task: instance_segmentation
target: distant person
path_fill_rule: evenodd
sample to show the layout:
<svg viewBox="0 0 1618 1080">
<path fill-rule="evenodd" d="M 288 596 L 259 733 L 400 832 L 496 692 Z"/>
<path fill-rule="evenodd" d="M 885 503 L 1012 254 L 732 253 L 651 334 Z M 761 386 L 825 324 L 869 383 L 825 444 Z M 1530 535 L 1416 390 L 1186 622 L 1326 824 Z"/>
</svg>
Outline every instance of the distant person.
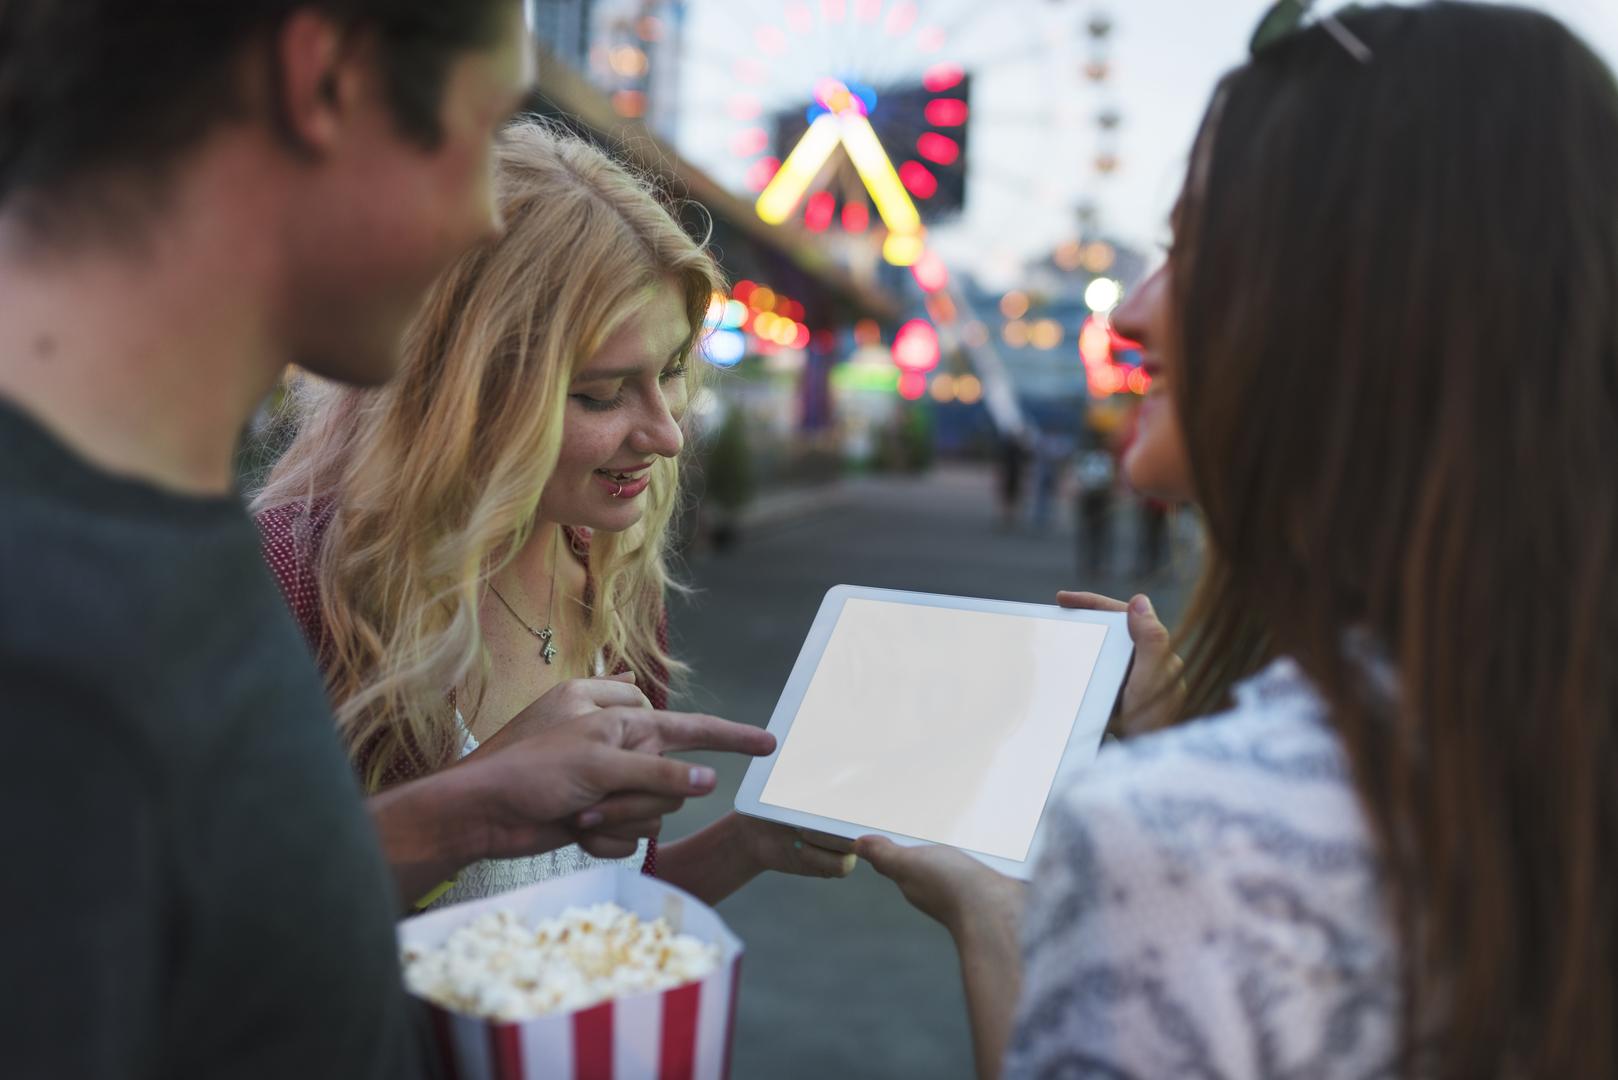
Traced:
<svg viewBox="0 0 1618 1080">
<path fill-rule="evenodd" d="M 1207 524 L 1208 562 L 1185 630 L 1183 685 L 1144 596 L 1131 601 L 1131 626 L 1143 644 L 1130 680 L 1183 723 L 1129 741 L 1052 798 L 1048 844 L 1027 890 L 956 851 L 862 839 L 858 850 L 952 932 L 959 947 L 981 1076 L 1611 1077 L 1618 1074 L 1618 787 L 1617 564 L 1618 474 L 1618 89 L 1611 71 L 1556 20 L 1491 3 L 1359 8 L 1296 27 L 1302 5 L 1277 5 L 1255 40 L 1252 59 L 1220 82 L 1194 145 L 1167 261 L 1114 315 L 1120 332 L 1142 342 L 1156 377 L 1125 471 L 1140 490 L 1195 499 Z"/>
<path fill-rule="evenodd" d="M 1058 492 L 1068 464 L 1075 450 L 1075 442 L 1071 435 L 1058 431 L 1041 431 L 1034 441 L 1034 499 L 1030 522 L 1037 531 L 1044 531 L 1050 529 L 1058 498 Z"/>
<path fill-rule="evenodd" d="M 1078 570 L 1081 577 L 1097 578 L 1107 571 L 1112 541 L 1112 523 L 1116 484 L 1116 467 L 1112 453 L 1104 449 L 1091 449 L 1081 455 L 1077 469 L 1076 487 L 1078 554 Z"/>
<path fill-rule="evenodd" d="M 496 189 L 505 231 L 498 242 L 463 256 L 434 286 L 411 332 L 400 377 L 381 389 L 305 384 L 299 393 L 298 434 L 254 502 L 269 562 L 322 667 L 346 744 L 366 790 L 377 791 L 485 756 L 546 727 L 571 702 L 667 708 L 671 668 L 666 611 L 668 526 L 679 501 L 685 414 L 703 368 L 695 352 L 704 314 L 721 281 L 712 257 L 687 235 L 645 183 L 590 144 L 557 128 L 525 119 L 506 128 L 497 153 Z M 460 870 L 452 886 L 430 895 L 440 904 L 474 899 L 620 858 L 714 903 L 767 869 L 839 877 L 852 870 L 853 858 L 804 842 L 797 830 L 731 813 L 695 835 L 660 847 L 633 823 L 551 851 L 478 861 Z"/>
<path fill-rule="evenodd" d="M 233 450 L 251 413 L 290 361 L 335 380 L 372 386 L 393 375 L 402 334 L 426 287 L 454 257 L 499 231 L 489 185 L 490 138 L 531 91 L 531 50 L 516 0 L 179 0 L 138 6 L 109 0 L 11 0 L 0 8 L 0 681 L 15 743 L 0 765 L 0 806 L 10 878 L 0 903 L 6 958 L 4 1074 L 19 1078 L 402 1078 L 422 1070 L 421 1041 L 399 979 L 394 921 L 399 899 L 485 852 L 545 851 L 579 837 L 585 812 L 603 833 L 639 820 L 647 831 L 684 796 L 712 790 L 713 772 L 656 756 L 671 745 L 768 752 L 766 733 L 706 718 L 575 702 L 553 724 L 462 767 L 399 787 L 365 805 L 344 759 L 317 674 L 263 564 L 254 528 L 232 486 Z"/>
<path fill-rule="evenodd" d="M 998 462 L 998 496 L 1002 527 L 1008 530 L 1014 528 L 1021 515 L 1024 496 L 1024 483 L 1030 452 L 1030 437 L 1027 431 L 1020 429 L 1001 433 Z"/>
</svg>

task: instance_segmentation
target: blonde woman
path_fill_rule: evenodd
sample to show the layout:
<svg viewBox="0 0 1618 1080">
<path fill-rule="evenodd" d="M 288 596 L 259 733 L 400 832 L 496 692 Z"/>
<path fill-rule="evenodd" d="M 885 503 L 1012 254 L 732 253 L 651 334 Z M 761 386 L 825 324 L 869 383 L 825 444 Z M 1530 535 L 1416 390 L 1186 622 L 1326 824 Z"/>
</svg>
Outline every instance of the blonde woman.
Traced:
<svg viewBox="0 0 1618 1080">
<path fill-rule="evenodd" d="M 527 120 L 509 127 L 498 155 L 498 190 L 506 225 L 499 241 L 462 259 L 435 284 L 406 341 L 405 368 L 384 390 L 358 390 L 309 384 L 300 389 L 301 428 L 254 502 L 269 562 L 322 665 L 341 728 L 365 787 L 373 793 L 532 733 L 569 715 L 630 704 L 665 708 L 671 674 L 684 669 L 668 652 L 664 599 L 670 584 L 663 551 L 678 495 L 683 416 L 701 370 L 692 355 L 708 300 L 720 283 L 716 267 L 645 185 L 598 150 L 551 127 Z M 479 861 L 465 868 L 439 902 L 474 898 L 619 857 L 713 902 L 767 869 L 819 876 L 845 876 L 853 859 L 805 843 L 792 831 L 732 815 L 663 849 L 638 837 L 666 807 L 644 797 L 634 819 L 597 830 L 590 814 L 574 823 L 579 844 L 524 858 Z"/>
</svg>

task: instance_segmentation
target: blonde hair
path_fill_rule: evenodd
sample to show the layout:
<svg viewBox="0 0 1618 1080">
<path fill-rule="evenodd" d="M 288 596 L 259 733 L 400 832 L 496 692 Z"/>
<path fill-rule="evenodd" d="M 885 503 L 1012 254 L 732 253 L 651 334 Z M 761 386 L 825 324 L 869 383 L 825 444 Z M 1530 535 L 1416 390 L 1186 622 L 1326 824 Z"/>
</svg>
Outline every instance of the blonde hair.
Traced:
<svg viewBox="0 0 1618 1080">
<path fill-rule="evenodd" d="M 682 229 L 648 183 L 585 142 L 549 124 L 523 119 L 508 128 L 498 154 L 497 191 L 506 225 L 500 240 L 464 256 L 434 284 L 406 339 L 403 369 L 387 388 L 368 390 L 305 382 L 298 392 L 299 432 L 254 500 L 254 511 L 301 503 L 305 513 L 332 512 L 315 568 L 322 610 L 327 686 L 344 736 L 369 788 L 451 762 L 459 741 L 448 691 L 488 662 L 477 619 L 485 582 L 509 562 L 531 534 L 541 493 L 559 458 L 569 381 L 652 289 L 671 280 L 680 288 L 693 332 L 685 345 L 689 362 L 712 294 L 723 285 L 712 257 Z M 679 494 L 679 465 L 660 458 L 653 467 L 642 521 L 624 534 L 597 533 L 588 552 L 594 591 L 584 649 L 604 652 L 642 674 L 683 671 L 657 640 L 668 577 L 664 548 Z M 687 391 L 693 393 L 702 364 L 686 362 Z"/>
</svg>

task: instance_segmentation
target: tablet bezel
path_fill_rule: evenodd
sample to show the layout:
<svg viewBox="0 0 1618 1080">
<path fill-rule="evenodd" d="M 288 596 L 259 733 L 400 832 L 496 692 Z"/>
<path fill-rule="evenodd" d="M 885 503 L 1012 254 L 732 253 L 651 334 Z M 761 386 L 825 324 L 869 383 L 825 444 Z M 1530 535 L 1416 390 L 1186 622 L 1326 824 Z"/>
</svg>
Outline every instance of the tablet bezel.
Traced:
<svg viewBox="0 0 1618 1080">
<path fill-rule="evenodd" d="M 823 843 L 840 839 L 850 842 L 863 835 L 880 835 L 909 847 L 933 842 L 759 801 L 847 600 L 857 599 L 1095 624 L 1108 628 L 1054 778 L 1026 860 L 1021 861 L 959 848 L 997 871 L 1027 880 L 1040 850 L 1050 797 L 1070 774 L 1091 762 L 1100 745 L 1100 734 L 1092 746 L 1080 734 L 1088 730 L 1103 732 L 1125 680 L 1133 651 L 1125 613 L 1068 609 L 1045 605 L 837 584 L 826 593 L 766 728 L 776 737 L 776 751 L 751 761 L 733 803 L 739 813 L 821 834 L 816 839 Z"/>
</svg>

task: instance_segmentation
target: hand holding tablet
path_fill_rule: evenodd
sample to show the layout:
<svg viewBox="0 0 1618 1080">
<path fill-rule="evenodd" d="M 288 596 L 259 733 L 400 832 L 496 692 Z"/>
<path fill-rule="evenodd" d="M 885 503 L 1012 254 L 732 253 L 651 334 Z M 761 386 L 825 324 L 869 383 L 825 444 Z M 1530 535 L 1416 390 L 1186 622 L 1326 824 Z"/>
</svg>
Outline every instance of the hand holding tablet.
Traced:
<svg viewBox="0 0 1618 1080">
<path fill-rule="evenodd" d="M 739 812 L 846 839 L 877 832 L 902 844 L 939 843 L 962 849 L 1003 873 L 1026 879 L 1046 801 L 1060 777 L 1092 760 L 1127 671 L 1131 650 L 1124 614 L 844 586 L 828 591 L 768 727 L 778 740 L 775 754 L 753 761 L 736 798 Z"/>
</svg>

